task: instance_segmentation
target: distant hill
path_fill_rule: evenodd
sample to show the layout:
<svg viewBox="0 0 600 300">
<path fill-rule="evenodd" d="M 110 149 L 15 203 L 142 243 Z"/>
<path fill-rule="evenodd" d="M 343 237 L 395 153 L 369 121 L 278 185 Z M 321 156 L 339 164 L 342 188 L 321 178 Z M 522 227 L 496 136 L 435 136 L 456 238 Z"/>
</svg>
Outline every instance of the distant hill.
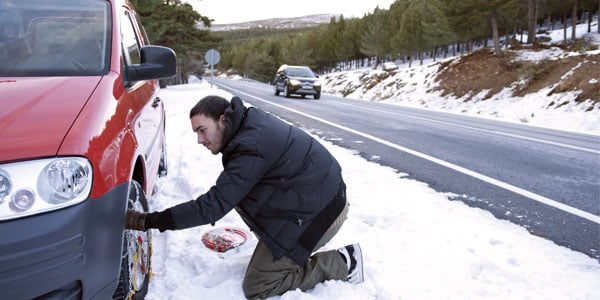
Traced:
<svg viewBox="0 0 600 300">
<path fill-rule="evenodd" d="M 215 31 L 224 31 L 248 29 L 258 28 L 281 29 L 312 27 L 318 26 L 327 23 L 329 23 L 332 17 L 338 17 L 341 15 L 331 14 L 314 14 L 316 15 L 311 15 L 289 18 L 276 18 L 229 24 L 213 24 L 208 30 Z M 199 28 L 204 29 L 208 29 L 203 25 L 199 25 Z"/>
</svg>

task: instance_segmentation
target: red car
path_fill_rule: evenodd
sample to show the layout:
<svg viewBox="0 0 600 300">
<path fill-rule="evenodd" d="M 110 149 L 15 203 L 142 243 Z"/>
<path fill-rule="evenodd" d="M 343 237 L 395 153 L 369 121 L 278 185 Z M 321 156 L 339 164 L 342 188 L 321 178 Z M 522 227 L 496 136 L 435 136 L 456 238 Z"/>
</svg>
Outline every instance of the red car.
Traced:
<svg viewBox="0 0 600 300">
<path fill-rule="evenodd" d="M 166 174 L 165 135 L 165 112 L 159 94 L 158 78 L 172 77 L 176 71 L 175 53 L 169 48 L 150 45 L 136 14 L 127 0 L 2 0 L 0 7 L 0 299 L 107 299 L 144 298 L 150 277 L 151 234 L 124 230 L 125 215 L 128 208 L 145 211 L 157 176 Z"/>
</svg>

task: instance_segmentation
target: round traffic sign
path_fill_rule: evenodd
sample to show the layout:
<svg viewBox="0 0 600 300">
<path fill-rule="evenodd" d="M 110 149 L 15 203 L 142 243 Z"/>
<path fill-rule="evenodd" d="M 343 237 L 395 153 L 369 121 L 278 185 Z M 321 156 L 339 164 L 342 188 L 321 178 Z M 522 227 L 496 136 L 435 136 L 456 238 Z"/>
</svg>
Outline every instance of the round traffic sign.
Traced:
<svg viewBox="0 0 600 300">
<path fill-rule="evenodd" d="M 206 52 L 205 57 L 206 62 L 211 65 L 216 65 L 220 60 L 220 54 L 217 50 L 213 49 L 211 49 Z"/>
</svg>

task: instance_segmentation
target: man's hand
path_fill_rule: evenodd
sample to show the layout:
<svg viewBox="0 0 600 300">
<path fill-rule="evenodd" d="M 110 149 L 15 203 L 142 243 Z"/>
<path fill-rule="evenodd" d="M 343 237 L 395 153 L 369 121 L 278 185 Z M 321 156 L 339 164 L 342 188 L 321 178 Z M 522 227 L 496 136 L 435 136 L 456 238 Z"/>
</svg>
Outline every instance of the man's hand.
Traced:
<svg viewBox="0 0 600 300">
<path fill-rule="evenodd" d="M 160 230 L 160 232 L 164 232 L 166 230 L 171 230 L 175 229 L 176 225 L 172 218 L 169 210 L 167 210 L 160 212 L 145 213 L 132 210 L 127 211 L 125 228 L 131 230 L 146 231 L 149 229 L 155 228 Z"/>
<path fill-rule="evenodd" d="M 129 210 L 127 211 L 125 227 L 126 229 L 142 231 L 146 231 L 145 222 L 147 214 L 148 213 L 144 213 L 133 210 Z"/>
</svg>

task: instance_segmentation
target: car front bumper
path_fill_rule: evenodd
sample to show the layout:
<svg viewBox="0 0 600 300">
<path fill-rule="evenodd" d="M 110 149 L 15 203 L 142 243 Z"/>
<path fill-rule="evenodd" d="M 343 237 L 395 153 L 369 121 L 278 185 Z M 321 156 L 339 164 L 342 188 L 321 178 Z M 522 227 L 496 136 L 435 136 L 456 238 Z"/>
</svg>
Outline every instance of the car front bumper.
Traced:
<svg viewBox="0 0 600 300">
<path fill-rule="evenodd" d="M 292 94 L 311 95 L 315 95 L 320 94 L 320 89 L 311 88 L 295 87 L 290 87 L 290 93 Z"/>
<path fill-rule="evenodd" d="M 119 278 L 123 239 L 123 231 L 129 184 L 125 182 L 98 199 L 89 199 L 77 205 L 55 211 L 17 219 L 0 222 L 0 299 L 29 299 L 38 297 L 54 299 L 107 299 L 111 298 Z"/>
</svg>

